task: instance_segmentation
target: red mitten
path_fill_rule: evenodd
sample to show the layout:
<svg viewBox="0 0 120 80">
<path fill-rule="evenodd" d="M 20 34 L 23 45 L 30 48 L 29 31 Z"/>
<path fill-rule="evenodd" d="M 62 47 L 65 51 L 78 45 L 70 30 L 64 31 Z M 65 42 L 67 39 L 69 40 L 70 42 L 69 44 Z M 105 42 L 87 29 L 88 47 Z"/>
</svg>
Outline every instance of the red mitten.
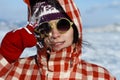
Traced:
<svg viewBox="0 0 120 80">
<path fill-rule="evenodd" d="M 28 25 L 26 27 L 16 30 L 9 32 L 8 32 L 2 41 L 0 48 L 0 54 L 2 54 L 8 61 L 9 62 L 11 63 L 18 59 L 23 51 L 26 47 L 31 47 L 35 46 L 37 41 L 33 33 L 34 29 L 32 26 Z"/>
</svg>

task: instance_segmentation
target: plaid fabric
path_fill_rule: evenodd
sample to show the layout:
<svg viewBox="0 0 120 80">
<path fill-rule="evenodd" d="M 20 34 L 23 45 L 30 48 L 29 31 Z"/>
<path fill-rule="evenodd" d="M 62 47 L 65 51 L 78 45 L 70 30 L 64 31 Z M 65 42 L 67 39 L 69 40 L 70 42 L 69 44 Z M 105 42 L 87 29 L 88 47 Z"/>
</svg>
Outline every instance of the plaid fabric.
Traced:
<svg viewBox="0 0 120 80">
<path fill-rule="evenodd" d="M 54 62 L 52 63 L 53 59 L 51 62 L 52 57 L 56 54 L 54 54 L 51 58 L 49 62 L 48 62 L 50 67 L 49 68 L 45 67 L 47 62 L 46 61 L 46 57 L 41 57 L 43 58 L 42 63 L 44 63 L 44 67 L 43 67 L 39 65 L 38 66 L 39 60 L 36 64 L 36 61 L 38 57 L 36 59 L 35 55 L 34 57 L 24 58 L 26 59 L 20 59 L 14 63 L 13 64 L 9 64 L 4 58 L 5 57 L 0 56 L 0 80 L 116 80 L 115 78 L 111 76 L 107 70 L 102 67 L 89 63 L 86 62 L 82 60 L 78 62 L 78 60 L 75 64 L 74 62 L 74 66 L 70 66 L 67 68 L 63 65 L 59 66 L 59 64 L 57 64 L 53 67 L 52 68 Z M 64 64 L 65 61 L 61 62 L 62 63 Z M 61 69 L 63 71 L 58 71 Z M 70 61 L 66 62 L 68 61 L 65 62 L 67 63 Z M 58 63 L 59 63 L 59 62 L 55 62 Z M 55 60 L 57 61 L 57 59 Z"/>
<path fill-rule="evenodd" d="M 4 57 L 0 55 L 0 80 L 41 80 L 41 78 L 38 66 L 37 65 L 35 60 L 35 56 L 23 59 L 20 59 L 16 61 L 16 62 L 11 64 L 7 62 L 7 61 Z"/>
<path fill-rule="evenodd" d="M 58 0 L 64 10 L 67 14 L 73 21 L 76 25 L 78 29 L 78 31 L 80 35 L 81 38 L 82 35 L 82 25 L 81 20 L 82 22 L 81 18 L 80 13 L 77 7 L 74 2 L 74 0 Z"/>
<path fill-rule="evenodd" d="M 110 74 L 106 69 L 97 65 L 86 62 L 83 60 L 79 59 L 76 55 L 80 52 L 79 48 L 75 48 L 72 46 L 69 47 L 64 49 L 58 52 L 51 52 L 50 55 L 49 61 L 47 55 L 39 53 L 41 54 L 37 55 L 38 58 L 38 62 L 40 67 L 41 72 L 41 76 L 43 80 L 114 80 L 116 79 L 112 76 Z"/>
<path fill-rule="evenodd" d="M 0 80 L 114 80 L 116 79 L 112 76 L 110 74 L 106 69 L 97 65 L 86 62 L 80 59 L 79 57 L 81 54 L 81 49 L 78 44 L 70 46 L 69 47 L 62 50 L 58 52 L 51 51 L 53 52 L 49 53 L 50 57 L 48 59 L 48 55 L 42 51 L 38 50 L 38 52 L 37 56 L 35 56 L 27 58 L 20 59 L 15 62 L 11 64 L 1 55 L 0 56 Z M 80 38 L 82 38 L 82 29 L 80 16 L 79 12 L 77 8 L 73 2 L 73 0 L 58 0 L 60 4 L 61 4 L 63 8 L 70 17 L 74 22 L 77 26 L 78 30 L 80 34 Z M 29 4 L 29 0 L 25 0 L 25 3 L 26 1 L 28 5 Z"/>
</svg>

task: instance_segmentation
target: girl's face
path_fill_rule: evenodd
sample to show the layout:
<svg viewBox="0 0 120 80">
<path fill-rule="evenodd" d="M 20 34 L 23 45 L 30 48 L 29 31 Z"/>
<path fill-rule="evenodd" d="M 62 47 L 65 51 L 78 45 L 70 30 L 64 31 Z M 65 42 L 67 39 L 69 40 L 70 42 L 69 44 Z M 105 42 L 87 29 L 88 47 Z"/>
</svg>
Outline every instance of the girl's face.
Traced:
<svg viewBox="0 0 120 80">
<path fill-rule="evenodd" d="M 52 28 L 51 32 L 49 34 L 49 38 L 46 38 L 47 46 L 48 44 L 50 48 L 51 47 L 54 51 L 58 51 L 71 45 L 72 45 L 73 41 L 73 29 L 71 26 L 69 30 L 63 33 L 61 33 L 56 27 L 56 23 L 57 25 L 58 20 L 51 20 L 49 23 Z"/>
</svg>

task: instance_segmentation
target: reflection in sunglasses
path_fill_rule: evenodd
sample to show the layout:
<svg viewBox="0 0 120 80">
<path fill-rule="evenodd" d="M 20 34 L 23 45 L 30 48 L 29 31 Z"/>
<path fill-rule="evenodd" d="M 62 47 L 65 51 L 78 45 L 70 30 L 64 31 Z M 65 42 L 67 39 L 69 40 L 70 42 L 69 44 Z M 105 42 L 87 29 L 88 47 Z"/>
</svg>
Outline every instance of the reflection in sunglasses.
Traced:
<svg viewBox="0 0 120 80">
<path fill-rule="evenodd" d="M 52 27 L 54 26 L 51 26 L 49 22 L 44 22 L 39 25 L 35 30 L 35 33 L 41 37 L 42 38 L 48 37 L 50 32 L 53 30 L 51 29 L 55 27 L 59 32 L 59 33 L 63 34 L 69 30 L 72 26 L 73 22 L 72 22 L 66 18 L 62 18 L 58 20 L 56 24 L 56 26 Z"/>
</svg>

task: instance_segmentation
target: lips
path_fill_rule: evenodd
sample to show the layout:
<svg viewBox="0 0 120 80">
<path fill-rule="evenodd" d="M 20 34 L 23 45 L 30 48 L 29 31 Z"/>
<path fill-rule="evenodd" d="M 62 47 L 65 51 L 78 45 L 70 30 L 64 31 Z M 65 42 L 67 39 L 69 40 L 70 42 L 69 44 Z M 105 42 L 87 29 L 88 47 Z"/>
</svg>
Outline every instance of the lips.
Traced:
<svg viewBox="0 0 120 80">
<path fill-rule="evenodd" d="M 60 42 L 56 42 L 52 43 L 53 48 L 54 47 L 58 47 L 64 44 L 66 42 L 64 41 Z"/>
</svg>

